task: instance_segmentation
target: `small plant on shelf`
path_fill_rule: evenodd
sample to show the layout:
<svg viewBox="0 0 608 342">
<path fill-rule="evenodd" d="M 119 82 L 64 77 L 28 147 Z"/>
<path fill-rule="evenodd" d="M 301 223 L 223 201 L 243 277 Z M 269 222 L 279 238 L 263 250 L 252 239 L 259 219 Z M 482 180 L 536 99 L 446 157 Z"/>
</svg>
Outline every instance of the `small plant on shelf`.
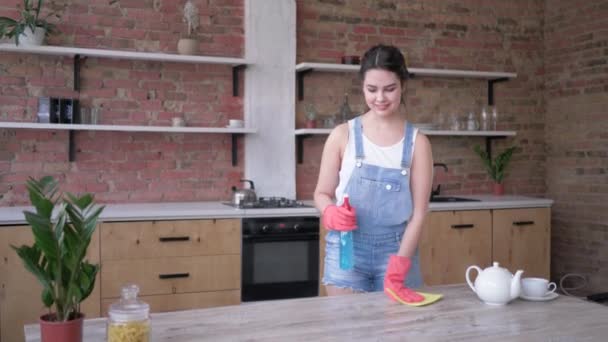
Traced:
<svg viewBox="0 0 608 342">
<path fill-rule="evenodd" d="M 38 0 L 35 5 L 33 0 L 23 0 L 23 4 L 20 13 L 21 17 L 17 19 L 6 17 L 0 17 L 0 39 L 5 37 L 10 38 L 15 38 L 15 45 L 42 45 L 46 37 L 59 32 L 54 24 L 48 21 L 52 18 L 60 19 L 61 15 L 57 12 L 52 10 L 41 17 L 41 11 L 44 0 Z"/>
<path fill-rule="evenodd" d="M 198 53 L 198 40 L 194 38 L 194 34 L 195 30 L 199 27 L 199 12 L 197 7 L 189 0 L 185 3 L 183 11 L 183 17 L 182 21 L 187 24 L 187 38 L 181 38 L 178 42 L 177 49 L 180 54 L 189 55 L 194 55 Z"/>
<path fill-rule="evenodd" d="M 498 195 L 504 194 L 504 188 L 503 181 L 505 173 L 505 170 L 509 163 L 516 148 L 515 146 L 509 147 L 499 154 L 493 159 L 491 159 L 487 152 L 477 145 L 473 148 L 477 155 L 481 158 L 484 165 L 490 177 L 494 182 L 494 193 Z"/>
</svg>

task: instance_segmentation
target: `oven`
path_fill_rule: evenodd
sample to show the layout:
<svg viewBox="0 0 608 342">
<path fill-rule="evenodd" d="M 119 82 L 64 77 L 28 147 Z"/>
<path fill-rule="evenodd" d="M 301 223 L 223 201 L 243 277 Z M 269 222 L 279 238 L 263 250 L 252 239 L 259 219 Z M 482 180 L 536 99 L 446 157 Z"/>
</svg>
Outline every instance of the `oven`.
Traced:
<svg viewBox="0 0 608 342">
<path fill-rule="evenodd" d="M 317 296 L 319 287 L 319 217 L 281 217 L 279 218 L 243 218 L 242 223 L 242 302 L 264 300 L 307 297 Z"/>
</svg>

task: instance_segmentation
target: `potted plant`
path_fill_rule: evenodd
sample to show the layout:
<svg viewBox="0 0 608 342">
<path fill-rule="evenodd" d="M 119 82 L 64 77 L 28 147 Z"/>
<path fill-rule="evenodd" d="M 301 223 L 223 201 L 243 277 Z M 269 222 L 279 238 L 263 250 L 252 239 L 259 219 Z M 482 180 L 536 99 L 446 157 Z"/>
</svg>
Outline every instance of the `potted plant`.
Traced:
<svg viewBox="0 0 608 342">
<path fill-rule="evenodd" d="M 493 160 L 489 157 L 488 153 L 484 150 L 477 144 L 474 148 L 475 152 L 480 156 L 489 175 L 494 181 L 494 195 L 504 195 L 504 184 L 502 183 L 504 176 L 505 170 L 509 163 L 513 153 L 515 151 L 516 147 L 513 146 L 508 148 L 501 153 L 496 156 Z"/>
<path fill-rule="evenodd" d="M 309 103 L 305 105 L 306 127 L 307 128 L 316 128 L 316 124 L 317 112 L 315 108 L 312 104 Z"/>
<path fill-rule="evenodd" d="M 197 7 L 189 0 L 185 3 L 183 11 L 183 20 L 187 25 L 188 31 L 187 38 L 181 38 L 178 42 L 177 49 L 180 54 L 185 55 L 194 55 L 198 53 L 198 40 L 193 37 L 193 32 L 198 28 L 199 24 L 199 12 Z"/>
<path fill-rule="evenodd" d="M 34 0 L 23 0 L 23 7 L 21 10 L 21 18 L 17 19 L 13 19 L 8 17 L 0 17 L 0 39 L 5 37 L 12 38 L 14 37 L 16 45 L 33 46 L 39 46 L 43 44 L 46 37 L 54 33 L 58 32 L 54 24 L 51 23 L 47 20 L 52 17 L 59 19 L 60 15 L 56 11 L 51 11 L 42 18 L 40 14 L 43 3 L 43 0 L 38 0 L 36 6 L 34 6 Z"/>
<path fill-rule="evenodd" d="M 89 194 L 77 196 L 68 193 L 64 195 L 58 192 L 58 184 L 50 175 L 37 180 L 30 178 L 27 183 L 29 197 L 35 211 L 24 211 L 25 219 L 31 227 L 35 243 L 31 246 L 24 245 L 20 247 L 11 246 L 22 260 L 25 268 L 35 276 L 42 286 L 41 300 L 50 312 L 40 317 L 41 340 L 44 342 L 59 341 L 63 342 L 82 341 L 82 327 L 84 316 L 80 311 L 80 305 L 92 292 L 99 267 L 84 260 L 92 236 L 97 226 L 99 216 L 104 207 L 95 206 L 93 196 Z"/>
</svg>

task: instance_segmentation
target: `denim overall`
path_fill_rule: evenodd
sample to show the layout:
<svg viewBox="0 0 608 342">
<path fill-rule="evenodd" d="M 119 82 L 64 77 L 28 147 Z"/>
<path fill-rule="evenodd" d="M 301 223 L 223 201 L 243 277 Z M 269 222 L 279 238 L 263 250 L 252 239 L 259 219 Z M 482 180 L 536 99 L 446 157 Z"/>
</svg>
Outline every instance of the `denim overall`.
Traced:
<svg viewBox="0 0 608 342">
<path fill-rule="evenodd" d="M 348 182 L 344 193 L 349 195 L 350 203 L 356 210 L 358 228 L 353 231 L 354 249 L 354 270 L 340 270 L 339 265 L 339 231 L 330 231 L 326 236 L 326 245 L 325 270 L 323 280 L 324 284 L 366 292 L 383 290 L 383 283 L 389 256 L 397 252 L 407 223 L 413 211 L 412 195 L 410 189 L 410 162 L 412 158 L 414 138 L 414 127 L 406 123 L 401 164 L 400 169 L 386 168 L 364 163 L 361 119 L 358 117 L 354 119 L 354 134 L 356 153 L 356 165 Z M 418 251 L 411 259 L 411 267 L 405 283 L 407 288 L 417 288 L 423 285 L 419 264 Z"/>
</svg>

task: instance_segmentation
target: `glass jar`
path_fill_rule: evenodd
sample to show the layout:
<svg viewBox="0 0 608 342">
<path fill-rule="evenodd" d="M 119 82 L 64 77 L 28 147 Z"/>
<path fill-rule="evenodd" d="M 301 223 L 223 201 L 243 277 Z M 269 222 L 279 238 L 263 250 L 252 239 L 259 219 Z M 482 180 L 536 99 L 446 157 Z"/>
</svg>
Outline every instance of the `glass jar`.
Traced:
<svg viewBox="0 0 608 342">
<path fill-rule="evenodd" d="M 150 338 L 149 306 L 147 303 L 140 301 L 137 297 L 139 290 L 138 286 L 133 284 L 125 285 L 121 290 L 121 297 L 118 302 L 110 304 L 107 327 L 107 342 L 149 342 Z"/>
</svg>

